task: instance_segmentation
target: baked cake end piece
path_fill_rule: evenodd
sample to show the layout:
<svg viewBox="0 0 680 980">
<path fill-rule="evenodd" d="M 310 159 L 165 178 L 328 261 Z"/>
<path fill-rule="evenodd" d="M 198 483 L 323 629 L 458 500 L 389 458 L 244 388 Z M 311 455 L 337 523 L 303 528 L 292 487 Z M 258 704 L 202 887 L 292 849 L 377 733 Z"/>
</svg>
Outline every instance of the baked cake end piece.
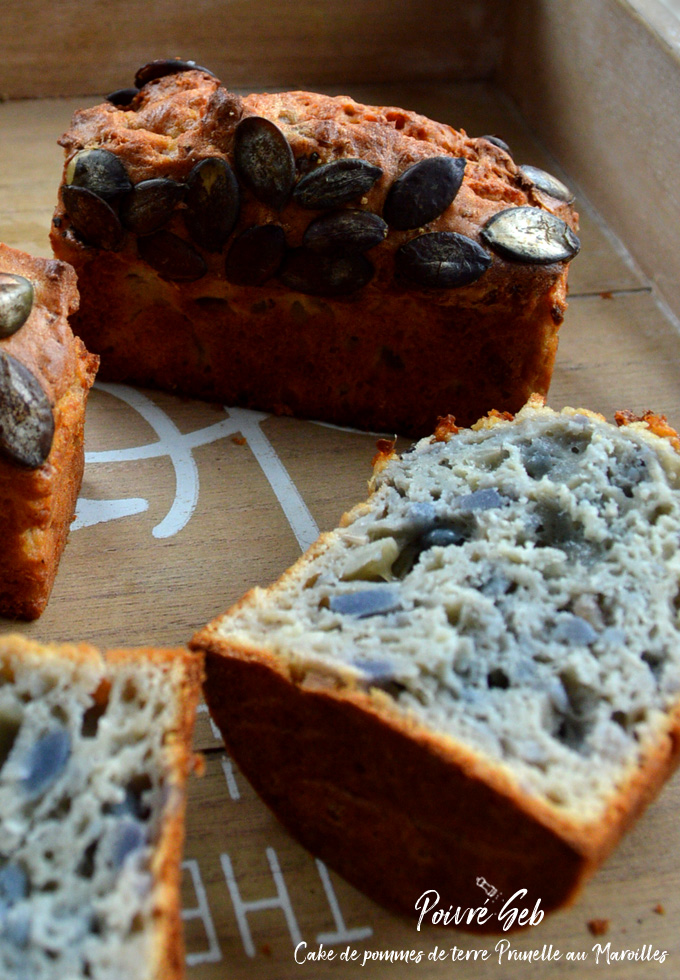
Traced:
<svg viewBox="0 0 680 980">
<path fill-rule="evenodd" d="M 72 980 L 181 980 L 184 974 L 179 895 L 187 776 L 196 763 L 191 747 L 194 716 L 202 679 L 202 658 L 183 650 L 130 649 L 101 652 L 87 645 L 40 645 L 10 634 L 0 638 L 0 975 L 6 980 L 48 980 L 68 976 Z"/>
<path fill-rule="evenodd" d="M 87 397 L 98 367 L 98 357 L 87 352 L 80 338 L 73 336 L 68 320 L 78 307 L 77 279 L 72 268 L 65 262 L 38 258 L 0 244 L 0 504 L 0 538 L 3 544 L 0 554 L 0 616 L 33 620 L 45 611 L 74 514 L 84 467 L 83 435 Z"/>
</svg>

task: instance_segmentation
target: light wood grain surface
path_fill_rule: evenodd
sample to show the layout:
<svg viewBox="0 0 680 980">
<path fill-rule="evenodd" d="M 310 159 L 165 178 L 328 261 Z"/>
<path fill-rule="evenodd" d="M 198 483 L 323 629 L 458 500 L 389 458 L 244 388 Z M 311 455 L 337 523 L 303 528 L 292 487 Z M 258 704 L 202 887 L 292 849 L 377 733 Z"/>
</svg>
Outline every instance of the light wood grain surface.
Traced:
<svg viewBox="0 0 680 980">
<path fill-rule="evenodd" d="M 676 315 L 680 319 L 680 225 L 672 217 L 680 207 L 680 186 L 674 176 L 680 145 L 680 18 L 657 0 L 559 0 L 514 0 L 500 77 L 530 123 L 587 190 L 590 198 L 607 219 L 610 226 L 624 242 Z"/>
<path fill-rule="evenodd" d="M 88 411 L 86 471 L 79 510 L 48 610 L 36 624 L 1 624 L 39 639 L 85 639 L 101 644 L 180 643 L 254 584 L 265 584 L 287 568 L 317 531 L 333 527 L 342 512 L 364 495 L 376 437 L 305 422 L 217 408 L 152 392 L 97 385 Z M 572 908 L 509 938 L 509 952 L 502 956 L 494 939 L 447 929 L 418 931 L 416 914 L 401 920 L 383 911 L 320 864 L 288 837 L 228 760 L 205 712 L 200 713 L 195 744 L 207 753 L 207 775 L 191 785 L 183 895 L 190 980 L 277 980 L 368 977 L 401 980 L 416 978 L 562 978 L 634 980 L 680 976 L 680 864 L 680 780 L 673 780 Z M 570 306 L 564 326 L 551 396 L 554 407 L 575 403 L 611 414 L 616 408 L 656 409 L 680 426 L 680 338 L 656 301 L 649 280 L 611 240 L 607 222 L 583 206 L 582 252 L 572 266 Z M 62 162 L 56 142 L 78 102 L 51 100 L 0 104 L 0 239 L 46 256 L 48 228 Z M 412 107 L 476 133 L 498 133 L 510 143 L 518 161 L 537 164 L 578 185 L 578 175 L 566 174 L 541 148 L 504 97 L 486 85 L 434 85 L 347 87 L 359 99 Z M 334 952 L 333 961 L 295 963 L 294 950 L 299 942 Z M 594 919 L 607 920 L 607 934 L 594 937 L 587 924 Z M 348 949 L 357 951 L 354 962 L 339 959 Z M 666 950 L 664 962 L 647 958 Z M 436 947 L 444 960 L 429 959 Z"/>
<path fill-rule="evenodd" d="M 508 0 L 477 0 L 473 3 L 448 4 L 437 0 L 261 0 L 194 0 L 193 4 L 164 0 L 107 0 L 106 4 L 84 0 L 61 0 L 49 4 L 41 0 L 4 0 L 2 7 L 3 56 L 0 60 L 0 94 L 12 98 L 79 95 L 111 91 L 131 84 L 136 68 L 156 58 L 190 58 L 210 68 L 231 86 L 284 84 L 290 87 L 306 87 L 348 78 L 376 81 L 432 79 L 480 79 L 489 75 L 497 63 L 504 37 Z"/>
</svg>

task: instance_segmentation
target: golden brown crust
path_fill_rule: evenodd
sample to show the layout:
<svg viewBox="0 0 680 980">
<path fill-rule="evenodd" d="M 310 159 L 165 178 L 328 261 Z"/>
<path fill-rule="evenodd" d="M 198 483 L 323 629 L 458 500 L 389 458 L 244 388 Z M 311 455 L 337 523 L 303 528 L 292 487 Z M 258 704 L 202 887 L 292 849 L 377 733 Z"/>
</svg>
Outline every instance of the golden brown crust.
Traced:
<svg viewBox="0 0 680 980">
<path fill-rule="evenodd" d="M 527 888 L 531 908 L 538 897 L 547 911 L 568 901 L 593 864 L 588 852 L 583 853 L 538 822 L 509 792 L 503 795 L 486 782 L 480 760 L 464 755 L 392 714 L 381 715 L 370 700 L 343 690 L 302 689 L 283 674 L 267 652 L 237 649 L 199 638 L 197 644 L 207 651 L 206 699 L 227 745 L 247 778 L 292 834 L 347 879 L 386 906 L 413 916 L 417 898 L 428 889 L 437 889 L 445 905 L 476 907 L 484 903 L 475 879 L 482 875 L 508 897 L 520 888 Z M 470 827 L 476 827 L 473 851 L 469 851 Z"/>
<path fill-rule="evenodd" d="M 165 664 L 175 677 L 177 713 L 175 725 L 166 743 L 167 768 L 172 775 L 168 785 L 169 795 L 151 870 L 156 884 L 154 910 L 156 929 L 153 954 L 154 961 L 150 975 L 154 980 L 183 980 L 185 973 L 185 962 L 180 893 L 182 871 L 181 864 L 185 836 L 186 784 L 189 774 L 198 770 L 197 759 L 192 750 L 192 737 L 196 710 L 201 694 L 204 676 L 203 657 L 182 648 L 167 650 L 141 649 L 108 651 L 105 658 L 110 662 L 134 661 L 140 657 L 149 658 L 160 664 Z"/>
<path fill-rule="evenodd" d="M 622 410 L 615 413 L 615 420 L 617 425 L 621 426 L 641 423 L 656 435 L 662 438 L 668 439 L 675 450 L 680 452 L 680 438 L 676 430 L 668 424 L 666 416 L 657 414 L 650 410 L 645 411 L 641 415 L 637 415 L 629 410 Z"/>
<path fill-rule="evenodd" d="M 234 127 L 243 116 L 262 115 L 274 121 L 288 139 L 300 169 L 312 158 L 321 163 L 340 157 L 358 157 L 381 167 L 384 175 L 361 200 L 360 206 L 380 215 L 391 182 L 411 164 L 437 154 L 466 157 L 465 178 L 453 204 L 441 216 L 418 230 L 395 231 L 369 253 L 376 272 L 372 281 L 357 292 L 331 299 L 296 293 L 274 279 L 259 287 L 236 286 L 225 281 L 223 254 L 198 249 L 209 271 L 201 279 L 180 284 L 163 280 L 139 259 L 134 234 L 115 253 L 81 245 L 60 200 L 51 237 L 55 253 L 77 267 L 82 297 L 81 310 L 73 322 L 88 346 L 102 355 L 104 377 L 152 385 L 200 397 L 391 432 L 430 433 L 438 416 L 454 410 L 461 424 L 468 424 L 494 405 L 516 412 L 533 391 L 547 391 L 566 303 L 566 263 L 538 265 L 506 261 L 495 254 L 490 269 L 475 283 L 456 289 L 414 289 L 397 285 L 394 278 L 395 249 L 421 232 L 454 231 L 478 241 L 481 227 L 493 214 L 508 207 L 529 204 L 545 207 L 576 228 L 577 216 L 571 205 L 542 194 L 525 181 L 509 154 L 483 138 L 474 138 L 414 113 L 391 107 L 363 106 L 346 97 L 330 97 L 304 92 L 234 96 L 204 72 L 188 71 L 146 85 L 127 111 L 107 104 L 78 112 L 62 141 L 68 162 L 81 148 L 99 146 L 119 154 L 133 183 L 161 176 L 183 181 L 198 160 L 212 155 L 233 161 Z M 290 202 L 278 215 L 249 194 L 243 196 L 235 235 L 253 225 L 274 222 L 283 226 L 289 247 L 300 246 L 311 213 Z M 166 229 L 187 239 L 180 207 Z"/>
<path fill-rule="evenodd" d="M 448 441 L 450 437 L 458 433 L 459 428 L 456 424 L 454 415 L 449 414 L 438 419 L 433 436 L 434 441 Z"/>
<path fill-rule="evenodd" d="M 376 444 L 376 453 L 372 461 L 373 470 L 376 474 L 382 470 L 389 460 L 396 456 L 395 446 L 396 444 L 396 439 L 389 440 L 385 439 L 379 439 Z"/>
<path fill-rule="evenodd" d="M 74 337 L 66 318 L 78 308 L 78 294 L 74 270 L 63 262 L 33 257 L 0 244 L 0 271 L 23 275 L 33 283 L 35 294 L 33 309 L 26 323 L 10 337 L 0 341 L 0 348 L 23 363 L 37 378 L 52 405 L 55 429 L 51 451 L 45 463 L 37 469 L 27 469 L 0 458 L 0 537 L 4 543 L 0 559 L 0 614 L 8 617 L 34 619 L 42 613 L 48 601 L 68 534 L 81 484 L 84 464 L 83 434 L 86 400 L 98 366 L 98 357 L 88 353 L 80 338 Z"/>
<path fill-rule="evenodd" d="M 669 718 L 666 732 L 644 752 L 601 818 L 578 824 L 518 788 L 486 760 L 450 738 L 439 738 L 390 705 L 388 698 L 325 683 L 319 674 L 301 685 L 268 650 L 223 642 L 210 627 L 196 635 L 190 646 L 206 653 L 206 699 L 209 709 L 239 767 L 277 817 L 300 842 L 363 891 L 385 906 L 413 916 L 416 899 L 430 888 L 439 891 L 444 905 L 479 907 L 484 902 L 475 879 L 482 875 L 507 898 L 522 888 L 528 892 L 518 906 L 533 909 L 537 898 L 546 913 L 569 903 L 659 791 L 680 762 L 680 709 Z M 497 918 L 490 922 L 491 932 L 500 930 Z"/>
<path fill-rule="evenodd" d="M 67 319 L 78 310 L 79 299 L 76 276 L 72 267 L 61 261 L 38 258 L 0 243 L 0 271 L 22 275 L 34 284 L 35 300 L 31 314 L 23 327 L 11 336 L 0 341 L 2 349 L 22 362 L 35 376 L 45 391 L 51 403 L 55 404 L 64 396 L 81 369 L 80 364 L 83 357 L 82 346 L 73 336 Z"/>
</svg>

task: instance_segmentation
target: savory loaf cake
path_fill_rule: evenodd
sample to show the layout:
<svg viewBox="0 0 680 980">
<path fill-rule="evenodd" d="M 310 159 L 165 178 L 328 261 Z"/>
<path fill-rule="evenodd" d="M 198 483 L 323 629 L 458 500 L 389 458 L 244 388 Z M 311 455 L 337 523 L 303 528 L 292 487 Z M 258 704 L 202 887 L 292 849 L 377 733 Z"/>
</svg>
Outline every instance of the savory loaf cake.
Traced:
<svg viewBox="0 0 680 980">
<path fill-rule="evenodd" d="M 472 137 L 407 110 L 361 105 L 349 98 L 299 92 L 239 96 L 226 90 L 211 73 L 188 62 L 154 62 L 139 71 L 135 89 L 114 93 L 106 103 L 76 113 L 62 141 L 66 159 L 51 235 L 54 253 L 75 266 L 82 298 L 74 329 L 102 359 L 102 377 L 163 388 L 196 397 L 382 431 L 422 434 L 431 432 L 439 415 L 454 412 L 461 423 L 471 422 L 493 407 L 516 412 L 533 391 L 547 391 L 566 304 L 567 264 L 579 249 L 572 193 L 542 169 L 517 166 L 504 142 L 495 137 Z"/>
<path fill-rule="evenodd" d="M 202 678 L 202 659 L 183 650 L 122 649 L 103 653 L 87 645 L 45 646 L 6 634 L 0 640 L 0 974 L 4 980 L 120 980 L 180 980 L 184 975 L 179 898 L 180 866 L 183 841 L 186 778 L 195 761 L 191 749 L 194 716 Z"/>
<path fill-rule="evenodd" d="M 99 358 L 87 352 L 80 338 L 74 337 L 67 319 L 79 305 L 75 272 L 64 262 L 34 257 L 0 244 L 0 502 L 0 579 L 0 616 L 31 619 L 40 615 L 47 604 L 74 513 L 84 466 L 83 431 L 87 396 L 94 379 Z"/>
<path fill-rule="evenodd" d="M 426 891 L 437 890 L 443 909 L 485 905 L 477 880 L 483 879 L 499 892 L 488 907 L 495 913 L 520 889 L 515 905 L 550 910 L 569 900 L 658 790 L 677 762 L 680 743 L 680 554 L 680 441 L 660 416 L 619 413 L 616 427 L 588 410 L 552 411 L 535 398 L 514 417 L 492 413 L 467 430 L 443 419 L 434 435 L 398 457 L 387 442 L 378 457 L 370 494 L 269 589 L 256 588 L 194 638 L 193 647 L 206 651 L 206 699 L 231 753 L 260 794 L 301 842 L 374 898 L 414 916 L 414 903 Z"/>
</svg>

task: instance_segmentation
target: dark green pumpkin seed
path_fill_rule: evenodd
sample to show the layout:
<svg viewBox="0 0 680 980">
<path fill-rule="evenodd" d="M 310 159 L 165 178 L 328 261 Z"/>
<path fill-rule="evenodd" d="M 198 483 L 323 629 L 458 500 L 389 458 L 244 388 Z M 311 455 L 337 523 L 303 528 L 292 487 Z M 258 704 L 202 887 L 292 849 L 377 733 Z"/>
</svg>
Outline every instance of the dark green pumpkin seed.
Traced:
<svg viewBox="0 0 680 980">
<path fill-rule="evenodd" d="M 100 148 L 80 150 L 67 164 L 65 182 L 70 186 L 83 187 L 105 200 L 109 201 L 129 191 L 132 186 L 122 161 L 113 152 Z"/>
<path fill-rule="evenodd" d="M 312 295 L 336 296 L 351 294 L 366 285 L 373 277 L 374 269 L 371 263 L 363 254 L 357 253 L 342 254 L 334 253 L 319 253 L 303 247 L 292 250 L 288 253 L 280 278 L 282 282 L 292 290 Z"/>
<path fill-rule="evenodd" d="M 335 595 L 329 597 L 328 606 L 331 612 L 352 616 L 358 619 L 366 618 L 377 615 L 385 615 L 401 608 L 401 596 L 398 589 L 386 586 L 363 589 L 354 592 Z"/>
<path fill-rule="evenodd" d="M 311 222 L 303 235 L 303 244 L 314 251 L 325 252 L 337 250 L 359 252 L 365 251 L 381 243 L 386 236 L 388 229 L 386 222 L 379 216 L 371 212 L 354 209 L 346 209 L 320 216 Z"/>
<path fill-rule="evenodd" d="M 107 202 L 87 188 L 73 185 L 65 185 L 62 190 L 62 198 L 65 210 L 70 219 L 72 226 L 85 243 L 94 247 L 115 251 L 122 246 L 123 230 L 117 215 Z"/>
<path fill-rule="evenodd" d="M 419 227 L 437 218 L 449 207 L 459 190 L 462 183 L 466 162 L 464 158 L 436 156 L 418 162 L 407 169 L 396 179 L 387 196 L 384 207 L 383 216 L 389 225 L 398 230 L 406 230 Z"/>
<path fill-rule="evenodd" d="M 304 208 L 312 210 L 322 210 L 340 207 L 367 193 L 383 173 L 382 169 L 358 158 L 344 158 L 320 166 L 301 178 L 297 184 L 293 193 L 293 197 L 297 204 Z"/>
<path fill-rule="evenodd" d="M 433 547 L 441 547 L 460 546 L 473 537 L 477 526 L 475 519 L 472 515 L 461 515 L 450 520 L 443 524 L 435 522 L 429 526 L 421 527 L 405 544 L 392 565 L 392 574 L 397 578 L 403 578 L 408 575 L 424 553 Z"/>
<path fill-rule="evenodd" d="M 106 100 L 119 108 L 127 108 L 139 92 L 139 91 L 136 87 L 118 89 L 106 96 Z"/>
<path fill-rule="evenodd" d="M 482 229 L 481 234 L 484 241 L 496 252 L 509 260 L 528 263 L 545 264 L 572 259 L 580 251 L 580 241 L 570 227 L 560 218 L 545 210 L 528 206 L 504 209 L 492 217 Z"/>
<path fill-rule="evenodd" d="M 209 251 L 220 251 L 231 233 L 238 217 L 240 198 L 238 184 L 231 168 L 224 159 L 217 157 L 203 159 L 193 167 L 187 179 L 185 222 L 190 235 L 197 244 Z"/>
<path fill-rule="evenodd" d="M 571 203 L 575 200 L 575 196 L 567 186 L 561 181 L 549 173 L 539 168 L 528 165 L 524 165 L 519 167 L 520 174 L 535 187 L 539 190 L 557 199 L 567 203 Z"/>
<path fill-rule="evenodd" d="M 196 64 L 193 60 L 186 61 L 178 59 L 157 59 L 139 68 L 134 78 L 135 86 L 139 89 L 149 82 L 169 75 L 181 73 L 190 70 L 195 70 L 203 72 L 215 77 L 213 73 L 206 68 Z"/>
<path fill-rule="evenodd" d="M 498 137 L 494 135 L 486 135 L 482 137 L 482 138 L 505 151 L 506 153 L 511 154 L 511 151 L 509 146 L 505 141 Z"/>
<path fill-rule="evenodd" d="M 21 328 L 30 315 L 34 301 L 34 291 L 32 283 L 24 277 L 16 274 L 8 273 L 0 273 L 0 337 L 4 338 L 13 334 Z"/>
<path fill-rule="evenodd" d="M 25 365 L 4 351 L 0 351 L 0 454 L 15 463 L 31 469 L 39 468 L 49 456 L 54 433 L 54 421 L 51 406 L 46 394 L 37 379 Z"/>
<path fill-rule="evenodd" d="M 284 229 L 277 225 L 269 224 L 250 227 L 236 238 L 230 248 L 226 258 L 225 273 L 227 281 L 238 285 L 251 286 L 260 285 L 276 275 L 282 264 L 286 250 L 286 242 Z"/>
<path fill-rule="evenodd" d="M 68 729 L 59 727 L 40 737 L 30 749 L 24 761 L 24 767 L 25 773 L 21 781 L 22 788 L 31 798 L 35 798 L 43 794 L 63 773 L 70 759 L 72 750 L 72 741 Z"/>
<path fill-rule="evenodd" d="M 464 511 L 484 511 L 501 507 L 507 501 L 495 487 L 481 488 L 460 496 L 456 498 L 456 504 L 459 510 Z"/>
<path fill-rule="evenodd" d="M 321 158 L 316 151 L 312 151 L 310 154 L 297 157 L 295 161 L 296 170 L 299 176 L 305 175 L 318 166 Z"/>
<path fill-rule="evenodd" d="M 151 235 L 140 237 L 138 241 L 138 250 L 141 258 L 159 273 L 163 278 L 174 281 L 194 281 L 202 277 L 206 273 L 207 269 L 205 262 L 200 254 L 188 243 L 176 235 L 166 231 L 159 231 Z"/>
<path fill-rule="evenodd" d="M 281 130 L 272 122 L 265 118 L 253 116 L 244 119 L 236 126 L 234 148 L 234 161 L 236 169 L 243 182 L 258 199 L 275 210 L 281 210 L 289 199 L 296 179 L 295 162 L 290 144 Z"/>
<path fill-rule="evenodd" d="M 139 182 L 121 202 L 120 217 L 122 224 L 137 235 L 146 235 L 158 230 L 169 220 L 177 204 L 183 199 L 186 189 L 185 185 L 167 178 L 155 178 Z"/>
<path fill-rule="evenodd" d="M 398 278 L 408 285 L 414 285 L 421 288 L 450 289 L 465 286 L 479 279 L 491 264 L 492 260 L 489 253 L 473 240 L 454 232 L 434 232 L 417 237 L 399 248 L 395 255 L 395 271 Z"/>
<path fill-rule="evenodd" d="M 147 834 L 145 828 L 135 820 L 122 819 L 114 824 L 107 842 L 110 848 L 110 861 L 113 868 L 117 870 L 122 868 L 129 856 L 145 847 L 147 840 Z"/>
<path fill-rule="evenodd" d="M 9 862 L 0 869 L 0 902 L 4 904 L 3 913 L 7 908 L 16 904 L 28 895 L 29 887 L 28 877 L 21 866 L 12 862 Z"/>
</svg>

